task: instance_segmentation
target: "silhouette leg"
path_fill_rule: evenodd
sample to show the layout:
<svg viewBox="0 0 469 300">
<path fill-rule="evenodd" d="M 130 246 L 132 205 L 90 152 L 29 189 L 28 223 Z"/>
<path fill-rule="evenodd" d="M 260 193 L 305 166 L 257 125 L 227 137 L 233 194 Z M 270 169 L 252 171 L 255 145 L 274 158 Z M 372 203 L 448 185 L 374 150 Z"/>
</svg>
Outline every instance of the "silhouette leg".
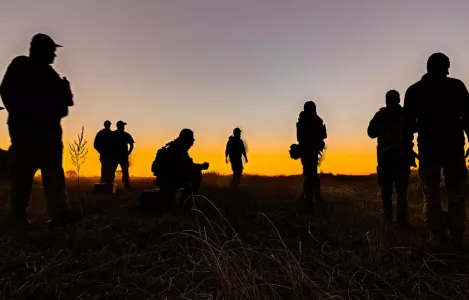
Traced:
<svg viewBox="0 0 469 300">
<path fill-rule="evenodd" d="M 105 167 L 106 168 L 104 159 L 102 155 L 100 155 L 101 170 L 100 183 L 104 183 L 106 178 L 106 171 Z"/>
<path fill-rule="evenodd" d="M 67 214 L 71 211 L 71 207 L 68 201 L 68 197 L 66 187 L 64 171 L 62 165 L 62 156 L 63 146 L 61 140 L 57 140 L 53 141 L 50 141 L 47 146 L 41 153 L 40 166 L 42 174 L 45 197 L 46 197 L 47 207 L 50 215 L 52 219 L 63 218 L 65 213 Z"/>
<path fill-rule="evenodd" d="M 230 182 L 230 186 L 234 187 L 235 185 L 236 177 L 236 173 L 233 166 L 233 163 L 231 163 L 232 167 L 232 180 Z"/>
<path fill-rule="evenodd" d="M 121 160 L 120 164 L 122 172 L 122 181 L 123 183 L 125 188 L 129 188 L 131 187 L 130 183 L 129 168 L 129 163 L 128 159 L 126 159 L 122 161 Z"/>
<path fill-rule="evenodd" d="M 116 159 L 113 158 L 112 160 L 110 159 L 108 164 L 109 168 L 107 173 L 108 181 L 107 183 L 114 183 L 115 177 L 115 173 L 119 164 Z"/>
<path fill-rule="evenodd" d="M 202 180 L 202 171 L 198 170 L 194 170 L 190 175 L 183 185 L 182 200 L 181 204 L 184 211 L 186 211 L 194 206 L 198 207 L 200 199 L 191 196 L 198 194 L 201 184 Z M 177 185 L 180 186 L 182 185 Z"/>
<path fill-rule="evenodd" d="M 231 161 L 232 166 L 233 176 L 232 183 L 231 181 L 232 186 L 238 186 L 240 183 L 242 172 L 242 168 L 243 168 L 241 160 Z"/>
<path fill-rule="evenodd" d="M 32 165 L 24 162 L 19 162 L 17 161 L 12 163 L 11 182 L 11 209 L 12 217 L 19 219 L 27 219 L 26 211 L 27 207 L 28 207 L 31 195 L 32 187 L 36 170 Z"/>
<path fill-rule="evenodd" d="M 378 177 L 378 181 L 380 185 L 381 189 L 381 196 L 383 212 L 384 216 L 387 220 L 387 221 L 392 222 L 393 216 L 392 196 L 393 190 L 393 181 L 392 170 L 388 164 L 382 163 L 377 168 Z"/>
<path fill-rule="evenodd" d="M 117 167 L 117 166 L 114 162 L 112 157 L 104 156 L 102 158 L 102 183 L 111 184 L 113 183 L 114 179 L 114 174 Z"/>
<path fill-rule="evenodd" d="M 320 190 L 320 180 L 319 173 L 318 175 L 316 171 L 312 179 L 313 181 L 313 194 L 314 200 L 315 202 L 323 200 L 322 199 L 322 198 Z"/>
<path fill-rule="evenodd" d="M 310 155 L 306 155 L 301 158 L 301 160 L 303 167 L 303 174 L 304 178 L 303 187 L 303 193 L 304 199 L 308 202 L 315 202 L 316 200 L 320 200 L 320 183 L 317 171 L 318 161 L 317 157 Z"/>
<path fill-rule="evenodd" d="M 192 191 L 194 194 L 198 193 L 201 185 L 202 179 L 202 172 L 198 170 L 197 170 L 192 173 L 192 174 L 190 182 Z"/>
<path fill-rule="evenodd" d="M 397 197 L 397 222 L 404 225 L 408 223 L 408 210 L 407 191 L 409 183 L 409 179 L 410 171 L 407 167 L 403 167 L 397 175 L 396 173 L 395 182 Z"/>
<path fill-rule="evenodd" d="M 423 189 L 424 201 L 424 218 L 426 226 L 432 233 L 438 235 L 443 234 L 444 230 L 445 219 L 439 198 L 439 192 L 441 168 L 441 163 L 437 156 L 431 153 L 425 153 L 424 151 L 420 151 L 420 162 L 419 171 Z"/>
<path fill-rule="evenodd" d="M 112 158 L 107 155 L 102 155 L 100 156 L 101 168 L 101 183 L 112 184 L 113 180 L 112 175 L 113 169 L 113 165 Z"/>
<path fill-rule="evenodd" d="M 443 169 L 448 199 L 448 209 L 447 222 L 452 238 L 460 239 L 465 230 L 465 221 L 466 217 L 465 206 L 465 186 L 468 176 L 468 172 L 465 163 L 464 153 L 462 152 L 447 156 Z"/>
<path fill-rule="evenodd" d="M 11 178 L 11 208 L 12 218 L 27 220 L 26 210 L 29 203 L 34 179 L 34 175 L 37 169 L 35 165 L 35 153 L 33 149 L 32 144 L 28 142 L 28 140 L 17 136 L 15 131 L 9 128 L 12 139 L 12 144 L 9 150 L 10 156 L 10 161 L 9 170 Z"/>
</svg>

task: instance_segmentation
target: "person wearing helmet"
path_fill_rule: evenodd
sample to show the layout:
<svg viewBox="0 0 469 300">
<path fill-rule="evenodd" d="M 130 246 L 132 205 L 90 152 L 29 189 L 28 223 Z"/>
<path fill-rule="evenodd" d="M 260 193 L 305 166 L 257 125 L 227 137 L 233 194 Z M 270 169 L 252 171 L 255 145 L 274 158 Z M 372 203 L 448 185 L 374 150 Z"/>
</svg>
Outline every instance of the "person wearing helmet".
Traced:
<svg viewBox="0 0 469 300">
<path fill-rule="evenodd" d="M 402 134 L 404 117 L 404 111 L 400 104 L 400 94 L 395 90 L 391 90 L 386 93 L 386 107 L 381 108 L 374 116 L 370 122 L 367 131 L 369 137 L 373 139 L 377 138 L 377 159 L 378 165 L 377 169 L 378 177 L 378 181 L 381 187 L 381 196 L 384 216 L 387 221 L 391 223 L 393 218 L 392 194 L 395 185 L 397 197 L 397 222 L 401 225 L 408 225 L 408 219 L 407 189 L 409 184 L 410 168 L 409 161 L 403 146 Z M 412 166 L 416 166 L 414 158 Z"/>
<path fill-rule="evenodd" d="M 301 151 L 301 161 L 303 168 L 303 174 L 304 178 L 303 187 L 303 193 L 302 197 L 308 206 L 309 205 L 321 200 L 320 187 L 320 180 L 318 174 L 319 156 L 324 149 L 325 145 L 324 139 L 327 139 L 327 134 L 326 127 L 322 119 L 318 116 L 315 103 L 313 101 L 309 101 L 304 104 L 304 110 L 300 113 L 298 122 L 296 123 L 298 144 Z"/>
<path fill-rule="evenodd" d="M 464 189 L 468 174 L 464 154 L 465 138 L 469 133 L 469 94 L 465 85 L 461 80 L 448 77 L 450 65 L 449 57 L 441 53 L 433 53 L 427 61 L 427 72 L 419 81 L 408 88 L 405 95 L 404 106 L 407 115 L 405 126 L 408 152 L 414 147 L 413 143 L 414 133 L 418 134 L 417 141 L 419 156 L 419 172 L 423 187 L 424 201 L 424 219 L 430 234 L 431 241 L 439 243 L 444 242 L 446 226 L 449 230 L 451 239 L 450 245 L 455 248 L 462 248 L 462 237 L 465 231 L 465 193 Z M 447 214 L 443 212 L 439 197 L 440 177 L 441 170 L 443 170 L 448 198 L 448 207 Z"/>
<path fill-rule="evenodd" d="M 156 183 L 162 190 L 169 191 L 174 191 L 180 188 L 184 188 L 183 197 L 186 198 L 191 195 L 197 193 L 200 187 L 202 179 L 202 170 L 207 170 L 209 167 L 209 163 L 205 162 L 201 164 L 194 163 L 188 152 L 195 142 L 194 134 L 192 130 L 188 129 L 183 129 L 175 140 L 168 143 L 158 151 L 152 166 L 152 171 L 156 177 Z"/>
<path fill-rule="evenodd" d="M 243 167 L 242 156 L 247 164 L 248 160 L 243 140 L 241 138 L 241 129 L 236 127 L 233 131 L 233 135 L 229 137 L 228 141 L 226 145 L 225 156 L 225 160 L 228 164 L 228 157 L 232 168 L 233 173 L 233 177 L 231 183 L 232 187 L 236 187 L 240 184 L 241 176 L 242 178 Z"/>
<path fill-rule="evenodd" d="M 96 136 L 94 140 L 94 147 L 96 151 L 100 154 L 101 170 L 101 177 L 100 182 L 103 183 L 112 184 L 112 175 L 114 162 L 113 155 L 113 143 L 112 136 L 111 123 L 108 119 L 104 123 L 104 128 L 99 131 Z"/>
<path fill-rule="evenodd" d="M 62 47 L 54 42 L 51 37 L 45 34 L 41 33 L 34 35 L 30 43 L 29 56 L 19 56 L 13 59 L 7 69 L 0 87 L 0 93 L 5 107 L 8 112 L 8 127 L 11 140 L 11 197 L 12 219 L 26 225 L 28 221 L 26 210 L 29 202 L 34 176 L 37 170 L 41 170 L 48 210 L 53 224 L 60 225 L 79 220 L 80 216 L 72 211 L 68 199 L 66 188 L 64 171 L 62 166 L 63 148 L 61 120 L 68 115 L 68 108 L 74 104 L 69 81 L 57 73 L 51 65 L 55 61 L 57 47 Z"/>
</svg>

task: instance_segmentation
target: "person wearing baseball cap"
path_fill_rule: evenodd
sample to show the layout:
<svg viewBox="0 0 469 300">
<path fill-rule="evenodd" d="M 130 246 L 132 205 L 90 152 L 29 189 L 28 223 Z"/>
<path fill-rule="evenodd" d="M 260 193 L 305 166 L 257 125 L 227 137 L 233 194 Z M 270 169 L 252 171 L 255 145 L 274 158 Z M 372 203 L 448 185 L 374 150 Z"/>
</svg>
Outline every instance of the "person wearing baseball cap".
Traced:
<svg viewBox="0 0 469 300">
<path fill-rule="evenodd" d="M 113 148 L 114 164 L 112 172 L 113 175 L 111 183 L 114 179 L 114 175 L 116 170 L 119 164 L 121 166 L 122 174 L 122 181 L 126 189 L 131 188 L 129 172 L 129 157 L 133 150 L 135 142 L 133 138 L 129 133 L 125 131 L 126 122 L 121 120 L 116 123 L 117 130 L 113 131 L 112 135 L 113 143 Z"/>
<path fill-rule="evenodd" d="M 72 211 L 67 196 L 64 171 L 62 166 L 63 148 L 61 120 L 68 115 L 68 108 L 74 105 L 70 84 L 66 78 L 59 75 L 51 66 L 56 58 L 56 49 L 61 46 L 53 41 L 51 37 L 42 33 L 34 35 L 30 42 L 29 56 L 22 55 L 14 58 L 8 67 L 0 86 L 0 95 L 8 114 L 8 125 L 11 142 L 10 152 L 11 156 L 11 216 L 13 221 L 24 225 L 28 223 L 26 210 L 28 205 L 35 171 L 41 169 L 48 210 L 54 225 L 62 225 L 79 220 L 80 215 Z"/>
<path fill-rule="evenodd" d="M 111 127 L 111 123 L 108 119 L 104 123 L 104 128 L 99 131 L 96 136 L 93 144 L 96 151 L 100 154 L 101 170 L 101 183 L 105 183 L 112 184 L 112 175 L 115 170 L 113 170 L 114 163 L 113 154 L 112 156 L 113 144 Z"/>
<path fill-rule="evenodd" d="M 228 141 L 226 145 L 225 156 L 226 163 L 228 163 L 228 157 L 232 168 L 233 173 L 233 177 L 231 182 L 231 186 L 236 187 L 240 184 L 241 179 L 243 170 L 243 164 L 242 159 L 244 155 L 246 164 L 248 161 L 247 157 L 244 143 L 241 137 L 241 129 L 236 127 L 233 131 L 233 135 L 229 137 Z"/>
<path fill-rule="evenodd" d="M 31 48 L 40 48 L 44 49 L 48 48 L 53 49 L 58 48 L 63 46 L 61 45 L 60 45 L 54 42 L 54 41 L 51 37 L 47 35 L 42 33 L 38 33 L 32 37 L 31 42 L 30 41 Z"/>
<path fill-rule="evenodd" d="M 154 161 L 152 165 L 152 171 L 156 177 L 156 182 L 160 189 L 170 193 L 180 188 L 183 188 L 183 200 L 191 195 L 197 193 L 200 187 L 202 180 L 202 171 L 209 168 L 209 162 L 199 163 L 194 163 L 188 152 L 195 142 L 194 133 L 191 129 L 186 128 L 181 130 L 178 137 L 174 140 L 166 144 L 165 146 L 158 150 Z"/>
</svg>

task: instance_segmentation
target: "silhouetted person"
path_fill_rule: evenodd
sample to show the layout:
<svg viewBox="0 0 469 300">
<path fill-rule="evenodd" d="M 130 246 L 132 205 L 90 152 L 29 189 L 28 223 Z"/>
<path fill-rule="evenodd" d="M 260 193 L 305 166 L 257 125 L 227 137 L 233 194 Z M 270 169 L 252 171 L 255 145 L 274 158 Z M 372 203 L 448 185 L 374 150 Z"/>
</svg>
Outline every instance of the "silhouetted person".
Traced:
<svg viewBox="0 0 469 300">
<path fill-rule="evenodd" d="M 243 140 L 241 138 L 241 131 L 238 127 L 233 130 L 233 135 L 229 137 L 228 141 L 226 145 L 225 156 L 226 163 L 228 163 L 228 157 L 231 164 L 232 169 L 233 173 L 233 177 L 231 183 L 231 185 L 236 187 L 240 184 L 241 176 L 242 178 L 243 166 L 242 158 L 243 156 L 247 164 L 248 160 Z"/>
<path fill-rule="evenodd" d="M 28 223 L 26 210 L 29 203 L 35 171 L 41 169 L 45 195 L 47 202 L 47 207 L 53 222 L 58 225 L 77 220 L 79 216 L 71 211 L 66 190 L 64 171 L 62 165 L 63 148 L 61 119 L 68 115 L 68 107 L 73 106 L 73 95 L 68 81 L 60 76 L 51 66 L 56 56 L 56 48 L 61 46 L 56 44 L 50 37 L 44 34 L 37 34 L 31 39 L 29 56 L 17 56 L 8 67 L 0 88 L 0 95 L 9 114 L 8 119 L 8 125 L 11 142 L 11 176 L 12 183 L 11 196 L 12 216 L 13 220 Z"/>
<path fill-rule="evenodd" d="M 200 187 L 202 179 L 202 170 L 207 170 L 209 167 L 209 163 L 205 162 L 201 164 L 194 163 L 188 152 L 195 142 L 193 130 L 188 129 L 183 129 L 175 140 L 168 143 L 158 151 L 155 159 L 152 165 L 152 171 L 156 177 L 156 182 L 161 190 L 169 193 L 183 187 L 183 198 L 186 198 L 193 194 L 197 193 Z"/>
<path fill-rule="evenodd" d="M 115 172 L 114 167 L 115 165 L 113 153 L 113 133 L 111 129 L 111 123 L 108 119 L 104 123 L 104 128 L 98 132 L 96 136 L 93 144 L 96 151 L 100 154 L 101 170 L 101 183 L 113 184 L 113 172 Z"/>
<path fill-rule="evenodd" d="M 369 138 L 378 138 L 377 154 L 378 168 L 377 166 L 378 179 L 381 189 L 381 195 L 384 214 L 385 218 L 391 223 L 393 218 L 392 194 L 395 185 L 397 196 L 397 222 L 402 225 L 408 225 L 408 214 L 407 189 L 409 184 L 410 168 L 409 160 L 407 156 L 407 152 L 403 145 L 403 132 L 404 110 L 400 105 L 400 96 L 397 91 L 391 90 L 386 93 L 386 106 L 380 109 L 369 123 L 368 132 Z"/>
<path fill-rule="evenodd" d="M 320 189 L 320 180 L 318 174 L 319 154 L 324 150 L 325 144 L 324 140 L 327 136 L 326 127 L 322 119 L 317 115 L 316 106 L 313 101 L 309 101 L 304 104 L 304 110 L 300 113 L 298 122 L 296 123 L 298 144 L 301 151 L 301 162 L 303 166 L 303 174 L 304 178 L 303 187 L 303 196 L 306 203 L 310 204 L 322 199 L 321 198 Z"/>
<path fill-rule="evenodd" d="M 409 87 L 405 95 L 404 108 L 408 115 L 405 126 L 407 133 L 407 146 L 409 150 L 413 147 L 413 132 L 418 134 L 417 142 L 419 153 L 419 171 L 423 186 L 424 198 L 424 218 L 433 240 L 441 242 L 444 237 L 445 226 L 448 226 L 451 236 L 451 245 L 457 248 L 461 247 L 462 237 L 465 230 L 465 193 L 464 188 L 468 174 L 466 166 L 464 150 L 465 140 L 464 133 L 469 134 L 469 94 L 463 82 L 457 79 L 446 77 L 449 73 L 450 63 L 449 58 L 441 53 L 435 53 L 430 56 L 427 63 L 427 72 L 420 81 Z M 439 196 L 440 174 L 443 169 L 448 199 L 448 209 L 447 214 L 443 213 Z"/>
<path fill-rule="evenodd" d="M 129 169 L 129 157 L 132 152 L 134 148 L 134 140 L 130 134 L 125 131 L 125 126 L 128 123 L 121 121 L 116 122 L 117 130 L 112 132 L 113 150 L 114 164 L 112 170 L 112 182 L 114 179 L 114 174 L 119 164 L 122 171 L 122 181 L 125 188 L 130 188 Z"/>
</svg>

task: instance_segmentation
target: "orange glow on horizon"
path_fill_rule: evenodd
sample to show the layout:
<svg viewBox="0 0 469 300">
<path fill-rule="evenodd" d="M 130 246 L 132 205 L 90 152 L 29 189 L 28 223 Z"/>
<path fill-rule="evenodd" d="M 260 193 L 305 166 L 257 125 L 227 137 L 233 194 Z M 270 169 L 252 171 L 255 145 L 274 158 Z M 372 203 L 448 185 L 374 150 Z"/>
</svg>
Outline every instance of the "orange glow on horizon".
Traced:
<svg viewBox="0 0 469 300">
<path fill-rule="evenodd" d="M 299 160 L 293 160 L 289 157 L 288 150 L 280 151 L 270 151 L 255 151 L 248 152 L 249 163 L 245 165 L 245 173 L 271 176 L 278 175 L 290 175 L 301 174 L 302 170 L 301 164 Z M 339 174 L 364 175 L 375 173 L 376 169 L 376 158 L 374 152 L 370 153 L 362 152 L 336 152 L 330 151 L 325 153 L 324 159 L 319 169 L 321 172 Z M 231 169 L 230 164 L 225 163 L 223 147 L 218 149 L 194 149 L 189 152 L 195 163 L 201 163 L 206 161 L 210 163 L 209 171 L 213 171 L 223 174 L 231 174 Z M 130 158 L 131 164 L 130 170 L 131 176 L 139 176 L 146 177 L 153 176 L 150 169 L 157 150 L 157 148 L 149 147 L 140 148 L 136 147 Z M 90 149 L 86 163 L 82 169 L 83 176 L 97 176 L 100 172 L 100 165 L 98 153 L 94 149 Z M 64 152 L 64 169 L 69 170 L 73 168 L 68 152 Z"/>
<path fill-rule="evenodd" d="M 374 141 L 368 140 L 366 144 L 355 143 L 351 145 L 338 145 L 328 141 L 328 148 L 325 153 L 324 159 L 319 169 L 322 172 L 326 173 L 356 175 L 368 175 L 376 172 L 376 157 Z M 248 153 L 249 163 L 245 165 L 245 173 L 271 176 L 278 175 L 293 175 L 303 173 L 300 161 L 290 159 L 288 152 L 290 143 L 286 141 L 276 141 L 275 143 L 266 145 L 249 143 Z M 224 147 L 225 141 L 208 141 L 203 143 L 211 147 L 203 147 L 201 143 L 196 143 L 189 153 L 195 162 L 210 162 L 209 170 L 223 174 L 231 174 L 231 166 L 225 163 L 224 154 Z M 156 152 L 166 142 L 156 141 L 151 145 L 147 143 L 143 145 L 137 142 L 131 157 L 130 175 L 140 177 L 154 176 L 151 172 L 151 165 L 154 159 Z M 80 173 L 84 176 L 99 176 L 101 167 L 98 154 L 92 146 L 94 137 L 87 136 L 89 153 Z M 68 144 L 74 137 L 69 138 L 64 135 L 64 142 L 63 165 L 65 170 L 74 170 L 68 149 Z M 0 147 L 7 150 L 10 143 L 8 138 L 2 139 Z"/>
</svg>

